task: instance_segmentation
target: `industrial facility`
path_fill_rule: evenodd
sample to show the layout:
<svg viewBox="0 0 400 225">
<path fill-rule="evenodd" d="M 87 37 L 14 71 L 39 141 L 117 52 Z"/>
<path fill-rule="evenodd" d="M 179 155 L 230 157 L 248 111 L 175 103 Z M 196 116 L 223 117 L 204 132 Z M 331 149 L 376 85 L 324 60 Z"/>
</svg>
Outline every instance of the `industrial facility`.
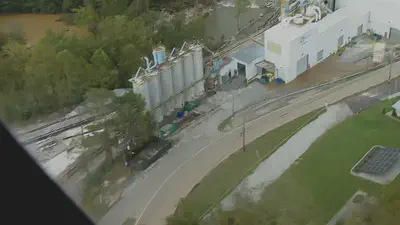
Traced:
<svg viewBox="0 0 400 225">
<path fill-rule="evenodd" d="M 372 32 L 381 35 L 386 38 L 400 40 L 400 21 L 396 18 L 398 9 L 400 9 L 400 3 L 396 0 L 339 0 L 337 6 L 335 0 L 328 1 L 316 0 L 299 0 L 295 1 L 284 1 L 283 13 L 279 24 L 266 31 L 264 35 L 265 51 L 265 67 L 268 72 L 273 73 L 275 77 L 280 79 L 287 83 L 292 81 L 301 74 L 322 61 L 339 50 L 348 43 L 355 37 L 367 32 Z"/>
<path fill-rule="evenodd" d="M 263 40 L 254 40 L 227 56 L 214 60 L 209 77 L 214 78 L 219 84 L 226 83 L 236 76 L 242 76 L 248 82 L 267 75 L 270 80 L 276 79 L 276 83 L 289 83 L 314 66 L 340 51 L 356 37 L 366 33 L 379 35 L 386 39 L 391 39 L 400 42 L 400 22 L 396 17 L 400 4 L 399 0 L 282 0 L 282 13 L 280 19 L 280 23 L 265 31 Z M 202 48 L 206 48 L 198 43 L 184 43 L 180 49 L 173 49 L 167 58 L 165 49 L 162 45 L 153 50 L 153 61 L 145 57 L 146 63 L 145 68 L 140 67 L 130 82 L 132 82 L 134 92 L 142 94 L 146 101 L 146 107 L 153 112 L 156 121 L 160 123 L 165 115 L 169 115 L 177 109 L 183 108 L 185 102 L 191 102 L 204 94 L 204 73 Z"/>
<path fill-rule="evenodd" d="M 185 42 L 180 49 L 174 48 L 168 57 L 166 55 L 166 49 L 162 45 L 153 50 L 153 61 L 144 56 L 146 63 L 146 68 L 139 67 L 136 74 L 129 81 L 132 83 L 133 91 L 144 96 L 146 103 L 146 108 L 152 111 L 156 122 L 162 122 L 164 115 L 170 115 L 176 109 L 183 108 L 185 102 L 189 102 L 201 96 L 204 92 L 203 77 L 204 79 L 202 45 L 197 43 L 191 44 Z"/>
</svg>

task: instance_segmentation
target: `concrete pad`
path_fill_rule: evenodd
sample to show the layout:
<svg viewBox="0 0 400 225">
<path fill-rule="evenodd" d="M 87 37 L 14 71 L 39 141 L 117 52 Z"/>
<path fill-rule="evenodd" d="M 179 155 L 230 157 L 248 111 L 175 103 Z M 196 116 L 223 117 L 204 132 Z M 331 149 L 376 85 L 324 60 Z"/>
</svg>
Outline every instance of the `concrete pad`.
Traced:
<svg viewBox="0 0 400 225">
<path fill-rule="evenodd" d="M 399 158 L 391 167 L 388 171 L 382 174 L 373 174 L 362 172 L 356 172 L 354 168 L 361 162 L 363 161 L 366 156 L 368 156 L 371 151 L 376 147 L 383 147 L 384 149 L 384 146 L 378 146 L 378 145 L 372 147 L 356 164 L 351 170 L 350 173 L 354 176 L 355 176 L 381 184 L 385 184 L 383 185 L 389 184 L 395 179 L 400 172 L 400 162 Z"/>
</svg>

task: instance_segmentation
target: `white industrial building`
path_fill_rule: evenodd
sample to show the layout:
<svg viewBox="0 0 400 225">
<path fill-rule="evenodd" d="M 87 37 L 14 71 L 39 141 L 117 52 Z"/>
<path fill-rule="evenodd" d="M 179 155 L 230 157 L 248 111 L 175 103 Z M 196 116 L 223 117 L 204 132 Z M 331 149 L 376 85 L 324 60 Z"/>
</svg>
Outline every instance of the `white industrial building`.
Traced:
<svg viewBox="0 0 400 225">
<path fill-rule="evenodd" d="M 194 100 L 204 93 L 204 87 L 203 80 L 204 76 L 203 63 L 202 46 L 198 44 L 190 44 L 184 43 L 181 49 L 173 49 L 171 55 L 168 57 L 165 56 L 165 48 L 161 47 L 156 48 L 153 52 L 154 62 L 145 57 L 146 61 L 146 69 L 140 67 L 135 75 L 129 80 L 132 84 L 134 92 L 142 95 L 145 99 L 147 109 L 153 112 L 155 121 L 161 122 L 164 115 L 170 115 L 175 109 L 179 109 L 183 107 L 185 102 Z"/>
<path fill-rule="evenodd" d="M 336 52 L 353 38 L 364 33 L 369 29 L 387 38 L 396 39 L 400 39 L 400 20 L 395 18 L 400 8 L 400 1 L 396 0 L 340 0 L 338 2 L 342 8 L 330 13 L 328 8 L 326 17 L 320 7 L 311 3 L 302 14 L 298 14 L 284 19 L 277 25 L 266 31 L 264 36 L 265 40 L 265 62 L 273 66 L 269 66 L 276 77 L 281 79 L 287 83 L 293 80 L 298 76 Z M 296 1 L 304 3 L 308 1 Z M 339 8 L 337 4 L 335 8 Z"/>
</svg>

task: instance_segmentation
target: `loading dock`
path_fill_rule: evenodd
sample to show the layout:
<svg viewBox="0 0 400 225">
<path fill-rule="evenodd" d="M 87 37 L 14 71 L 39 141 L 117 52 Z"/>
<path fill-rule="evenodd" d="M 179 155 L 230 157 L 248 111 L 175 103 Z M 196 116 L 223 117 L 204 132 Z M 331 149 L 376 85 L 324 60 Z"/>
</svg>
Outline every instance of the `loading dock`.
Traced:
<svg viewBox="0 0 400 225">
<path fill-rule="evenodd" d="M 296 74 L 297 76 L 301 74 L 306 71 L 307 71 L 308 67 L 309 57 L 309 55 L 305 55 L 305 56 L 298 60 L 296 70 L 297 71 Z"/>
</svg>

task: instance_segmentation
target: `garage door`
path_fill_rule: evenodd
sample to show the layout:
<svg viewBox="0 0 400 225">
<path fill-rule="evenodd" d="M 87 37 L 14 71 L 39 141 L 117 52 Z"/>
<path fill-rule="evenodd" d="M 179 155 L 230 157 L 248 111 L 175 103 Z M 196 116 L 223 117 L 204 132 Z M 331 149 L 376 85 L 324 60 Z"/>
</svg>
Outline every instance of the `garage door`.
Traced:
<svg viewBox="0 0 400 225">
<path fill-rule="evenodd" d="M 307 70 L 308 66 L 308 55 L 305 56 L 299 60 L 298 59 L 297 66 L 297 71 L 296 76 L 300 75 L 301 74 Z"/>
<path fill-rule="evenodd" d="M 391 28 L 390 31 L 390 37 L 388 37 L 392 40 L 399 41 L 400 43 L 400 31 L 399 29 Z"/>
</svg>

